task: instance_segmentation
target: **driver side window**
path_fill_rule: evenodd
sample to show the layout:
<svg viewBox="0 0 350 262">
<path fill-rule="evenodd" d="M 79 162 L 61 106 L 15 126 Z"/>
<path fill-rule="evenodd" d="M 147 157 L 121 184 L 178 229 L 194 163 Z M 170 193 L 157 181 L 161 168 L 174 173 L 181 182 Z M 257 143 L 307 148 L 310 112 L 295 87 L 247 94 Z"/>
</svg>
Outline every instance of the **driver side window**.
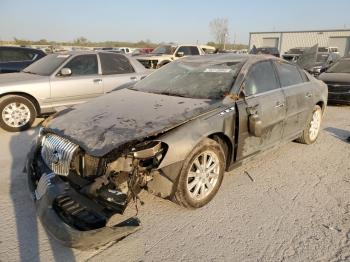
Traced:
<svg viewBox="0 0 350 262">
<path fill-rule="evenodd" d="M 92 54 L 90 55 L 80 55 L 75 57 L 67 63 L 64 67 L 65 68 L 70 68 L 72 73 L 71 76 L 76 76 L 93 75 L 98 74 L 98 64 L 96 55 Z"/>
<path fill-rule="evenodd" d="M 277 81 L 275 72 L 270 61 L 264 61 L 256 64 L 251 67 L 246 78 L 244 88 L 246 95 L 249 96 L 258 94 L 273 90 L 279 88 L 278 82 Z"/>
</svg>

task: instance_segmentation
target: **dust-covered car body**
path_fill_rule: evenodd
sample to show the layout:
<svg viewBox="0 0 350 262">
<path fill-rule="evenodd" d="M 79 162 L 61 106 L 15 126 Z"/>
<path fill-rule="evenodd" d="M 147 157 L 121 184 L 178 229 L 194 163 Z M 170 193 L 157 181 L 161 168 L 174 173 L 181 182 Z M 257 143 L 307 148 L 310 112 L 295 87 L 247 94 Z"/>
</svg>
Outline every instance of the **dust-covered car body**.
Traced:
<svg viewBox="0 0 350 262">
<path fill-rule="evenodd" d="M 119 238 L 135 230 L 137 225 L 113 226 L 112 219 L 120 215 L 118 222 L 129 218 L 122 215 L 127 205 L 137 198 L 137 193 L 143 188 L 156 195 L 176 201 L 185 206 L 194 208 L 203 206 L 212 199 L 220 186 L 224 170 L 229 170 L 262 151 L 299 137 L 307 126 L 315 104 L 325 109 L 327 98 L 327 86 L 295 66 L 273 57 L 229 54 L 186 58 L 165 66 L 130 88 L 114 92 L 90 102 L 62 112 L 51 120 L 41 131 L 29 154 L 26 168 L 30 189 L 37 204 L 39 217 L 49 232 L 66 245 L 77 247 L 87 247 L 111 240 L 111 236 Z M 301 77 L 297 83 L 290 77 L 284 78 L 287 69 L 295 69 L 294 73 Z M 281 83 L 276 73 L 281 71 Z M 203 173 L 205 177 L 196 177 Z M 117 228 L 114 235 L 110 233 Z"/>
</svg>

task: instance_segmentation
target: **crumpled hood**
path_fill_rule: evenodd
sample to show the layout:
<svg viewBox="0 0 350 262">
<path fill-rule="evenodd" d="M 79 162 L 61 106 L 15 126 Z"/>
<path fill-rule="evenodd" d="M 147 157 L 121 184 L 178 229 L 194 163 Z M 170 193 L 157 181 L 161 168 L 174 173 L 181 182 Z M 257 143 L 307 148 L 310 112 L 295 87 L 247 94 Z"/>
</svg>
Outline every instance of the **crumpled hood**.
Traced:
<svg viewBox="0 0 350 262">
<path fill-rule="evenodd" d="M 124 144 L 141 140 L 145 137 L 155 135 L 175 127 L 219 105 L 208 99 L 196 99 L 154 94 L 141 92 L 128 89 L 123 89 L 100 97 L 88 103 L 76 106 L 55 118 L 49 123 L 48 128 L 55 133 L 69 139 L 73 142 L 81 146 L 88 154 L 99 157 L 104 155 Z"/>
<path fill-rule="evenodd" d="M 32 74 L 20 72 L 18 73 L 11 73 L 1 74 L 0 77 L 0 87 L 2 86 L 23 84 L 35 82 L 42 80 L 46 81 L 48 78 L 49 77 Z"/>
</svg>

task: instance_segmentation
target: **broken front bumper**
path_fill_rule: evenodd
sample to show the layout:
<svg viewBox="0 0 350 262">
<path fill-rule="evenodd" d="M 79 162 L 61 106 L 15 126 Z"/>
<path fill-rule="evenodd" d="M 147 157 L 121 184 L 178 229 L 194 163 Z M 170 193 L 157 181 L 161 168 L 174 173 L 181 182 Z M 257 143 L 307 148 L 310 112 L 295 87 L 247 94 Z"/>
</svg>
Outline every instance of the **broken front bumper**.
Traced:
<svg viewBox="0 0 350 262">
<path fill-rule="evenodd" d="M 87 249 L 103 245 L 109 242 L 118 240 L 140 229 L 140 221 L 135 217 L 131 217 L 116 225 L 112 226 L 106 226 L 108 219 L 97 227 L 95 221 L 103 221 L 103 208 L 95 202 L 79 193 L 61 178 L 53 173 L 45 172 L 36 168 L 33 164 L 35 160 L 35 152 L 31 152 L 28 156 L 26 164 L 26 169 L 29 188 L 36 205 L 37 213 L 44 227 L 51 236 L 64 245 L 71 247 L 82 249 Z M 85 216 L 86 220 L 75 225 L 71 215 L 69 216 L 63 212 L 70 212 L 76 217 Z M 89 230 L 90 223 L 94 223 L 96 228 Z M 40 177 L 39 181 L 36 179 Z M 68 221 L 71 225 L 66 223 Z"/>
</svg>

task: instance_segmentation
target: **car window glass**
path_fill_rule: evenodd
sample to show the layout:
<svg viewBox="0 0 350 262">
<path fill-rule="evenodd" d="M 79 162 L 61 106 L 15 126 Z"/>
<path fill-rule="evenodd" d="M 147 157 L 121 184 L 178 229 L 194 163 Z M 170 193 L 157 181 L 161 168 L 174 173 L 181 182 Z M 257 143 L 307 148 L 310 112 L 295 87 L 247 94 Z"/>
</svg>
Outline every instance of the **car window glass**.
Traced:
<svg viewBox="0 0 350 262">
<path fill-rule="evenodd" d="M 276 89 L 279 88 L 279 87 L 274 70 L 270 61 L 263 61 L 265 62 L 260 62 L 252 66 L 250 70 L 246 79 L 244 88 L 246 95 L 253 95 Z"/>
<path fill-rule="evenodd" d="M 190 55 L 199 55 L 199 52 L 197 47 L 193 46 L 182 46 L 178 49 L 177 53 L 182 52 L 183 52 L 185 56 Z"/>
<path fill-rule="evenodd" d="M 279 63 L 276 63 L 277 70 L 280 80 L 282 88 L 283 87 L 285 87 L 302 83 L 303 81 L 301 74 L 299 72 L 298 68 L 294 65 L 286 63 L 281 62 L 277 62 Z"/>
<path fill-rule="evenodd" d="M 99 54 L 101 63 L 102 70 L 102 74 L 106 75 L 117 74 L 123 74 L 134 73 L 135 71 L 129 61 L 124 55 L 108 53 L 101 53 Z"/>
<path fill-rule="evenodd" d="M 36 56 L 35 55 L 33 52 L 29 52 L 24 50 L 13 50 L 7 49 L 9 50 L 4 49 L 6 50 L 0 50 L 0 61 L 3 62 L 10 62 L 27 61 L 34 60 L 32 59 Z"/>
<path fill-rule="evenodd" d="M 92 55 L 80 55 L 75 57 L 64 66 L 64 68 L 68 68 L 71 69 L 72 74 L 70 75 L 74 76 L 89 75 L 93 75 L 98 73 L 98 66 L 97 59 L 96 55 L 90 54 Z"/>
<path fill-rule="evenodd" d="M 302 78 L 303 82 L 309 82 L 310 81 L 306 74 L 303 70 L 299 70 L 300 73 Z"/>
</svg>

